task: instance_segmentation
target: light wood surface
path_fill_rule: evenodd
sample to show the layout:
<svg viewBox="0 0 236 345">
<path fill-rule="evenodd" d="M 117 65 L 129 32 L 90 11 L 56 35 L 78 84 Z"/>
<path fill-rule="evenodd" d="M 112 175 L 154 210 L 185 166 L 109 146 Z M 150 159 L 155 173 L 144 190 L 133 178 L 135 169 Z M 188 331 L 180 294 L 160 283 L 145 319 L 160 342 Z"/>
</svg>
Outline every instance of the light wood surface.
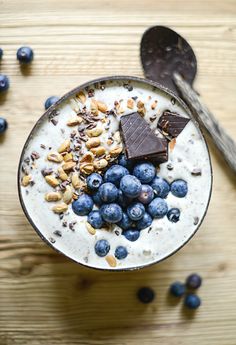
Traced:
<svg viewBox="0 0 236 345">
<path fill-rule="evenodd" d="M 142 34 L 147 27 L 158 24 L 171 26 L 187 39 L 195 50 L 198 61 L 198 76 L 195 86 L 210 109 L 232 136 L 236 136 L 236 109 L 235 105 L 236 83 L 236 1 L 176 0 L 169 1 L 145 0 L 128 1 L 100 0 L 44 0 L 39 1 L 21 0 L 1 0 L 0 5 L 0 45 L 4 50 L 4 57 L 0 66 L 1 72 L 10 76 L 11 87 L 6 97 L 0 97 L 0 116 L 6 117 L 9 122 L 9 129 L 4 137 L 0 139 L 0 345 L 7 345 L 95 345 L 132 345 L 136 344 L 199 345 L 236 345 L 236 182 L 223 160 L 210 143 L 214 174 L 214 185 L 212 199 L 207 216 L 200 230 L 191 242 L 173 257 L 158 265 L 140 271 L 124 273 L 109 273 L 85 269 L 56 253 L 40 240 L 25 218 L 19 204 L 16 185 L 16 172 L 19 156 L 25 140 L 34 123 L 42 113 L 45 99 L 52 94 L 61 95 L 83 82 L 102 75 L 125 74 L 143 76 L 139 58 L 139 44 Z M 181 303 L 174 305 L 167 297 L 168 286 L 172 281 L 183 280 L 192 272 L 199 272 L 203 277 L 203 287 L 198 291 L 204 303 L 194 316 L 184 310 Z M 29 72 L 21 70 L 15 58 L 16 48 L 28 44 L 34 49 L 35 59 Z M 136 298 L 136 290 L 143 285 L 151 286 L 156 292 L 157 298 L 149 305 L 143 305 Z"/>
</svg>

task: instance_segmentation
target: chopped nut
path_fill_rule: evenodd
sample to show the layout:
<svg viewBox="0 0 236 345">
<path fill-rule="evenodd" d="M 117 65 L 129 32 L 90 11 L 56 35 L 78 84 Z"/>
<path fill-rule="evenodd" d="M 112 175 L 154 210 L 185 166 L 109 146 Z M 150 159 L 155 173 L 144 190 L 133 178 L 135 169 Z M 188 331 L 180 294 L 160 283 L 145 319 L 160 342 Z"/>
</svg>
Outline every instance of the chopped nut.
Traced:
<svg viewBox="0 0 236 345">
<path fill-rule="evenodd" d="M 156 99 L 151 105 L 151 109 L 154 110 L 156 107 L 158 102 Z"/>
<path fill-rule="evenodd" d="M 82 157 L 80 161 L 82 163 L 87 162 L 85 163 L 89 163 L 93 162 L 94 158 L 94 156 L 92 152 L 89 152 L 85 153 Z"/>
<path fill-rule="evenodd" d="M 82 117 L 78 116 L 73 118 L 72 118 L 67 121 L 67 126 L 72 126 L 70 127 L 75 126 L 81 124 L 83 120 Z"/>
<path fill-rule="evenodd" d="M 50 192 L 46 194 L 45 195 L 45 200 L 49 202 L 55 202 L 61 200 L 62 196 L 60 192 Z"/>
<path fill-rule="evenodd" d="M 107 140 L 107 145 L 109 145 L 109 146 L 113 144 L 114 140 L 110 138 Z"/>
<path fill-rule="evenodd" d="M 106 159 L 101 159 L 94 162 L 94 167 L 96 170 L 100 170 L 104 168 L 108 165 L 108 163 Z"/>
<path fill-rule="evenodd" d="M 58 147 L 58 151 L 59 153 L 66 152 L 70 147 L 70 141 L 69 139 L 67 140 L 61 144 L 59 148 Z"/>
<path fill-rule="evenodd" d="M 134 107 L 134 100 L 132 99 L 128 99 L 127 102 L 127 106 L 129 109 L 133 109 Z"/>
<path fill-rule="evenodd" d="M 98 114 L 98 109 L 97 102 L 93 99 L 91 99 L 90 107 L 91 111 L 91 113 L 95 116 L 99 115 Z"/>
<path fill-rule="evenodd" d="M 107 263 L 112 267 L 116 267 L 117 264 L 116 261 L 115 257 L 111 255 L 107 255 L 105 259 L 106 259 Z"/>
<path fill-rule="evenodd" d="M 174 148 L 176 143 L 176 138 L 173 138 L 169 143 L 169 147 L 172 152 Z"/>
<path fill-rule="evenodd" d="M 86 227 L 88 231 L 91 235 L 95 235 L 96 234 L 96 230 L 89 224 L 91 223 L 86 222 Z"/>
<path fill-rule="evenodd" d="M 115 132 L 113 137 L 116 142 L 118 143 L 122 142 L 121 141 L 120 131 L 117 131 Z"/>
<path fill-rule="evenodd" d="M 117 147 L 119 146 L 115 147 L 116 148 L 111 149 L 109 153 L 110 153 L 111 157 L 115 157 L 119 155 L 122 151 L 122 147 Z"/>
<path fill-rule="evenodd" d="M 86 134 L 90 137 L 96 137 L 102 134 L 103 130 L 102 128 L 96 128 L 98 127 L 91 129 L 86 131 Z"/>
<path fill-rule="evenodd" d="M 144 106 L 144 104 L 140 99 L 137 104 L 138 109 L 139 108 L 143 108 Z"/>
<path fill-rule="evenodd" d="M 47 155 L 47 159 L 50 161 L 57 163 L 61 163 L 63 160 L 63 158 L 61 154 L 57 152 L 51 152 Z"/>
<path fill-rule="evenodd" d="M 58 170 L 59 177 L 62 181 L 66 181 L 68 178 L 68 176 L 65 172 L 62 167 L 59 167 Z"/>
<path fill-rule="evenodd" d="M 92 173 L 94 170 L 94 165 L 91 163 L 85 163 L 80 166 L 80 171 L 85 174 L 87 174 L 87 175 Z"/>
<path fill-rule="evenodd" d="M 83 91 L 81 91 L 76 95 L 80 102 L 83 104 L 86 102 L 86 96 Z"/>
<path fill-rule="evenodd" d="M 53 187 L 55 187 L 59 185 L 60 184 L 59 180 L 51 175 L 47 175 L 46 177 L 45 175 L 45 179 L 48 184 Z"/>
<path fill-rule="evenodd" d="M 72 184 L 75 189 L 79 189 L 81 184 L 81 182 L 79 178 L 79 176 L 77 172 L 74 172 L 72 175 L 71 180 Z"/>
<path fill-rule="evenodd" d="M 105 154 L 106 150 L 103 146 L 98 146 L 100 147 L 92 148 L 91 147 L 91 151 L 94 155 L 95 153 L 95 156 L 99 157 Z"/>
<path fill-rule="evenodd" d="M 93 148 L 91 147 L 96 147 L 100 145 L 100 139 L 96 137 L 94 137 L 90 139 L 85 143 L 87 144 L 85 144 L 88 149 Z"/>
<path fill-rule="evenodd" d="M 67 211 L 68 207 L 68 205 L 64 203 L 60 203 L 62 204 L 55 205 L 52 209 L 54 213 L 62 213 Z"/>
<path fill-rule="evenodd" d="M 65 162 L 72 161 L 73 159 L 73 154 L 71 153 L 65 153 L 67 154 L 63 156 L 64 163 Z"/>
<path fill-rule="evenodd" d="M 71 202 L 73 195 L 71 187 L 68 185 L 66 188 L 66 189 L 63 195 L 63 201 L 67 204 L 69 204 Z"/>
<path fill-rule="evenodd" d="M 31 175 L 27 175 L 23 176 L 23 177 L 21 182 L 22 186 L 26 187 L 27 186 L 30 184 L 32 178 Z"/>
<path fill-rule="evenodd" d="M 109 154 L 108 153 L 105 157 L 106 160 L 109 161 L 111 160 L 111 155 Z"/>
<path fill-rule="evenodd" d="M 72 170 L 76 165 L 76 162 L 70 161 L 65 163 L 62 165 L 63 170 L 66 171 Z"/>
<path fill-rule="evenodd" d="M 104 103 L 100 101 L 95 102 L 97 103 L 98 110 L 102 112 L 102 113 L 106 113 L 106 112 L 108 109 L 105 103 Z"/>
</svg>

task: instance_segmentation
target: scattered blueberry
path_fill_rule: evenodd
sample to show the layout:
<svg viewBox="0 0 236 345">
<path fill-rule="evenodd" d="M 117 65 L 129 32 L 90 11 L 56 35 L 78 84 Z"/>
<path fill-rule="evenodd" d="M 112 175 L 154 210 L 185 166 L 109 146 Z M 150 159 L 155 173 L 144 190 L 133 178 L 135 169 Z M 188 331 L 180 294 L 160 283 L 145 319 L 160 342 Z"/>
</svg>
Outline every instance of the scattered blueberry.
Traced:
<svg viewBox="0 0 236 345">
<path fill-rule="evenodd" d="M 30 47 L 24 46 L 26 47 L 20 47 L 17 51 L 17 58 L 19 62 L 27 64 L 31 62 L 33 59 L 34 54 L 32 49 Z"/>
<path fill-rule="evenodd" d="M 1 47 L 0 49 L 0 61 L 2 59 L 3 53 L 3 49 Z"/>
<path fill-rule="evenodd" d="M 0 74 L 0 92 L 6 91 L 8 89 L 10 85 L 9 78 L 5 75 Z"/>
<path fill-rule="evenodd" d="M 94 204 L 93 200 L 89 195 L 85 194 L 82 194 L 78 197 L 79 198 L 72 203 L 72 208 L 75 214 L 79 215 L 80 216 L 88 215 L 92 210 Z"/>
<path fill-rule="evenodd" d="M 151 163 L 149 162 L 145 162 L 147 163 L 142 163 L 138 164 L 134 167 L 133 174 L 135 176 L 143 183 L 148 183 L 152 181 L 155 176 L 156 172 L 155 166 Z"/>
<path fill-rule="evenodd" d="M 128 254 L 127 250 L 126 248 L 122 246 L 118 246 L 115 250 L 115 257 L 120 260 L 126 258 Z"/>
<path fill-rule="evenodd" d="M 103 257 L 107 255 L 110 249 L 110 246 L 107 240 L 103 239 L 102 240 L 98 240 L 95 245 L 95 251 L 98 256 Z"/>
<path fill-rule="evenodd" d="M 132 226 L 132 220 L 128 217 L 127 213 L 123 212 L 121 221 L 118 222 L 118 225 L 121 229 L 126 230 L 131 228 Z"/>
<path fill-rule="evenodd" d="M 164 179 L 160 177 L 156 176 L 153 181 L 152 180 L 151 186 L 155 192 L 155 193 L 158 197 L 165 198 L 166 198 L 170 190 L 170 187 L 167 181 Z"/>
<path fill-rule="evenodd" d="M 99 211 L 97 210 L 93 211 L 91 211 L 88 215 L 88 216 L 87 220 L 89 224 L 96 229 L 100 229 L 103 225 L 103 220 Z"/>
<path fill-rule="evenodd" d="M 134 176 L 130 175 L 125 175 L 127 176 L 122 177 L 120 184 L 120 188 L 123 193 L 127 196 L 133 198 L 134 198 L 138 197 L 141 191 L 141 184 L 139 180 Z"/>
<path fill-rule="evenodd" d="M 174 282 L 170 287 L 170 291 L 171 295 L 176 296 L 174 297 L 179 297 L 183 296 L 186 290 L 185 285 L 183 283 L 179 282 Z"/>
<path fill-rule="evenodd" d="M 48 98 L 45 102 L 45 110 L 46 110 L 51 106 L 56 103 L 59 99 L 60 98 L 56 96 L 52 96 Z"/>
<path fill-rule="evenodd" d="M 138 221 L 139 220 L 143 217 L 145 212 L 145 208 L 142 203 L 137 202 L 133 202 L 127 209 L 127 213 L 130 219 L 134 221 Z"/>
<path fill-rule="evenodd" d="M 135 241 L 139 238 L 140 234 L 140 231 L 135 229 L 130 229 L 123 231 L 122 234 L 123 235 L 125 236 L 127 240 L 134 242 Z"/>
<path fill-rule="evenodd" d="M 124 194 L 121 190 L 118 190 L 118 197 L 117 201 L 119 205 L 123 208 L 127 208 L 127 207 L 133 200 L 133 199 L 128 197 L 125 195 Z"/>
<path fill-rule="evenodd" d="M 185 298 L 184 302 L 185 306 L 189 308 L 190 309 L 197 309 L 201 304 L 201 299 L 196 295 L 192 294 L 188 294 Z"/>
<path fill-rule="evenodd" d="M 154 196 L 154 192 L 152 187 L 148 185 L 144 184 L 141 188 L 141 192 L 139 196 L 138 195 L 138 200 L 143 204 L 148 204 L 153 200 Z"/>
<path fill-rule="evenodd" d="M 132 170 L 133 163 L 129 160 L 128 160 L 124 154 L 121 154 L 118 159 L 118 164 L 130 170 L 131 168 Z"/>
<path fill-rule="evenodd" d="M 97 206 L 101 206 L 103 203 L 102 199 L 101 199 L 99 190 L 94 194 L 92 196 L 94 202 Z"/>
<path fill-rule="evenodd" d="M 129 171 L 124 167 L 120 165 L 116 164 L 114 165 L 113 165 L 105 172 L 104 177 L 104 181 L 106 182 L 110 182 L 118 186 L 119 186 L 121 178 L 124 176 L 129 174 Z"/>
<path fill-rule="evenodd" d="M 6 120 L 4 118 L 0 117 L 0 134 L 4 133 L 6 130 L 8 126 L 8 124 Z"/>
<path fill-rule="evenodd" d="M 148 213 L 154 218 L 162 218 L 167 214 L 168 208 L 166 201 L 161 198 L 155 198 L 148 206 Z"/>
<path fill-rule="evenodd" d="M 181 198 L 185 197 L 188 191 L 188 187 L 186 182 L 183 180 L 179 179 L 172 182 L 171 187 L 171 191 L 174 196 Z"/>
<path fill-rule="evenodd" d="M 202 279 L 198 274 L 194 273 L 187 277 L 186 282 L 186 286 L 191 289 L 196 289 L 200 287 L 202 283 Z"/>
<path fill-rule="evenodd" d="M 97 190 L 101 185 L 103 181 L 103 180 L 100 174 L 96 173 L 93 173 L 87 177 L 86 182 L 89 189 L 93 191 Z"/>
<path fill-rule="evenodd" d="M 179 221 L 180 215 L 180 210 L 177 208 L 173 208 L 171 209 L 167 212 L 167 216 L 168 220 L 175 223 Z"/>
<path fill-rule="evenodd" d="M 151 288 L 147 287 L 144 287 L 139 289 L 137 294 L 138 298 L 141 302 L 146 304 L 152 302 L 155 296 L 155 294 L 153 290 Z"/>
<path fill-rule="evenodd" d="M 110 223 L 118 223 L 122 218 L 122 211 L 121 207 L 118 204 L 114 203 L 112 203 L 110 204 L 101 205 L 103 206 L 100 208 L 101 215 L 104 221 Z"/>
<path fill-rule="evenodd" d="M 145 211 L 143 218 L 138 221 L 137 220 L 136 226 L 138 230 L 141 230 L 146 228 L 150 226 L 151 225 L 153 220 L 151 216 L 146 212 Z"/>
<path fill-rule="evenodd" d="M 116 186 L 113 183 L 107 182 L 103 184 L 102 184 L 100 188 L 99 189 L 100 196 L 103 201 L 103 202 L 108 203 L 115 201 L 118 197 L 118 190 Z"/>
</svg>

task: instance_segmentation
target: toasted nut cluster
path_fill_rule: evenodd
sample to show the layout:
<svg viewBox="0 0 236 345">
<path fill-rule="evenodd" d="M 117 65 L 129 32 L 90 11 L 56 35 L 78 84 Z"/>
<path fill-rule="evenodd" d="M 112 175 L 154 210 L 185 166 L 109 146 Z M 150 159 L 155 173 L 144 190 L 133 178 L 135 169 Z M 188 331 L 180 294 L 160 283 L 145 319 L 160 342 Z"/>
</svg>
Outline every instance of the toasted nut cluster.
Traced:
<svg viewBox="0 0 236 345">
<path fill-rule="evenodd" d="M 101 170 L 105 168 L 108 164 L 108 161 L 105 159 L 99 159 L 101 160 L 94 161 L 94 168 L 97 170 Z"/>
<path fill-rule="evenodd" d="M 55 188 L 56 187 L 60 184 L 59 180 L 53 176 L 52 175 L 48 175 L 44 177 L 46 178 L 45 179 L 47 183 L 51 186 Z"/>
<path fill-rule="evenodd" d="M 88 152 L 86 153 L 82 156 L 82 157 L 80 161 L 80 163 L 90 163 L 94 161 L 94 156 L 92 152 Z"/>
<path fill-rule="evenodd" d="M 96 230 L 89 224 L 91 223 L 86 222 L 86 225 L 85 223 L 87 231 L 92 235 L 95 235 L 96 234 Z"/>
<path fill-rule="evenodd" d="M 64 163 L 62 166 L 63 170 L 65 171 L 69 171 L 73 169 L 76 165 L 76 162 L 71 161 Z"/>
<path fill-rule="evenodd" d="M 113 158 L 118 156 L 122 151 L 122 147 L 117 146 L 113 148 L 109 151 L 110 156 Z"/>
<path fill-rule="evenodd" d="M 59 148 L 58 147 L 58 151 L 59 153 L 66 152 L 70 147 L 70 141 L 69 139 L 67 140 L 61 144 Z"/>
<path fill-rule="evenodd" d="M 60 192 L 50 192 L 45 195 L 45 200 L 49 202 L 54 202 L 58 201 L 62 199 L 62 196 Z"/>
<path fill-rule="evenodd" d="M 95 167 L 93 163 L 83 163 L 85 164 L 81 164 L 80 167 L 80 171 L 84 174 L 88 175 L 92 173 L 94 171 L 94 167 Z"/>
<path fill-rule="evenodd" d="M 76 126 L 82 123 L 83 120 L 82 117 L 78 116 L 73 118 L 72 118 L 67 121 L 67 126 L 72 126 L 70 127 L 75 126 Z"/>
<path fill-rule="evenodd" d="M 103 129 L 98 127 L 96 127 L 92 129 L 86 131 L 86 134 L 90 137 L 96 137 L 101 135 L 103 131 Z"/>
<path fill-rule="evenodd" d="M 158 102 L 156 99 L 151 105 L 151 109 L 154 110 L 155 110 L 156 107 Z"/>
<path fill-rule="evenodd" d="M 106 104 L 100 101 L 95 102 L 97 103 L 98 110 L 102 112 L 102 113 L 106 113 L 106 112 L 108 109 Z"/>
<path fill-rule="evenodd" d="M 21 181 L 22 186 L 26 187 L 27 186 L 30 184 L 32 178 L 31 175 L 27 175 L 23 176 L 23 177 Z"/>
<path fill-rule="evenodd" d="M 68 204 L 72 201 L 73 195 L 72 188 L 68 185 L 66 188 L 66 189 L 63 195 L 63 199 L 64 203 Z"/>
<path fill-rule="evenodd" d="M 63 160 L 63 158 L 61 154 L 57 152 L 51 152 L 47 155 L 47 159 L 50 161 L 57 163 L 61 163 Z"/>
<path fill-rule="evenodd" d="M 83 104 L 86 102 L 86 96 L 83 91 L 81 91 L 76 95 L 79 101 Z"/>
<path fill-rule="evenodd" d="M 107 255 L 105 258 L 108 264 L 112 267 L 116 267 L 117 264 L 116 261 L 115 257 L 111 255 Z"/>
<path fill-rule="evenodd" d="M 67 211 L 68 209 L 68 205 L 64 203 L 60 203 L 62 204 L 56 204 L 52 209 L 54 213 L 59 213 L 57 214 L 62 213 L 63 213 Z"/>
<path fill-rule="evenodd" d="M 96 156 L 99 157 L 105 154 L 106 150 L 103 146 L 98 146 L 100 147 L 91 148 L 91 152 Z"/>
<path fill-rule="evenodd" d="M 133 109 L 134 107 L 134 100 L 132 99 L 128 99 L 127 102 L 127 106 L 129 109 Z"/>
<path fill-rule="evenodd" d="M 68 176 L 65 172 L 62 167 L 59 167 L 58 170 L 59 177 L 62 181 L 66 181 L 68 178 Z"/>
<path fill-rule="evenodd" d="M 71 180 L 72 184 L 75 189 L 79 189 L 81 185 L 81 180 L 80 182 L 79 176 L 77 172 L 74 172 L 72 175 Z"/>
<path fill-rule="evenodd" d="M 101 143 L 99 138 L 95 137 L 94 137 L 90 139 L 86 142 L 86 146 L 88 149 L 99 146 L 100 144 Z"/>
<path fill-rule="evenodd" d="M 73 155 L 70 151 L 70 153 L 66 153 L 63 157 L 64 162 L 67 162 L 73 160 Z"/>
</svg>

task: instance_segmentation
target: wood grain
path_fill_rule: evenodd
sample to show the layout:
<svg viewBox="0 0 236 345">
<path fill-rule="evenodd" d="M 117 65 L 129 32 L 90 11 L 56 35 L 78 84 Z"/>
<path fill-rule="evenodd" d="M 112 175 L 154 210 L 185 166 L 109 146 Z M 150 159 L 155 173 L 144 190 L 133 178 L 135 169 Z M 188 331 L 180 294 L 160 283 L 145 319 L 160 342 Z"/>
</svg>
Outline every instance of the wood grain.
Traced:
<svg viewBox="0 0 236 345">
<path fill-rule="evenodd" d="M 0 139 L 0 278 L 0 345 L 7 345 L 78 345 L 116 345 L 152 344 L 183 345 L 187 344 L 198 345 L 236 345 L 236 269 L 236 205 L 235 201 L 236 189 L 235 177 L 214 148 L 210 146 L 212 156 L 214 175 L 213 195 L 209 211 L 200 231 L 190 243 L 173 257 L 160 264 L 141 271 L 122 273 L 108 273 L 84 269 L 56 253 L 40 240 L 26 220 L 18 202 L 16 183 L 16 170 L 21 149 L 28 134 L 34 123 L 42 113 L 44 100 L 52 94 L 62 95 L 67 91 L 85 81 L 102 75 L 123 74 L 143 76 L 139 60 L 139 44 L 142 34 L 147 27 L 158 24 L 171 26 L 188 40 L 194 49 L 198 60 L 198 78 L 195 86 L 206 104 L 232 136 L 236 137 L 235 103 L 236 83 L 236 1 L 209 0 L 135 1 L 89 0 L 85 1 L 71 0 L 43 0 L 39 1 L 21 0 L 1 0 L 0 5 L 0 44 L 4 51 L 4 57 L 0 65 L 0 71 L 10 77 L 11 87 L 7 95 L 0 97 L 0 116 L 6 117 L 9 123 L 9 129 L 4 137 Z M 176 304 L 167 297 L 168 285 L 175 280 L 184 280 L 187 274 L 196 271 L 203 275 L 204 283 L 199 293 L 204 303 L 194 316 L 182 309 L 182 302 Z M 35 59 L 29 70 L 21 70 L 15 59 L 16 49 L 23 44 L 31 45 L 35 52 Z M 143 285 L 152 286 L 156 292 L 156 299 L 151 305 L 141 305 L 136 298 L 136 290 Z"/>
</svg>

